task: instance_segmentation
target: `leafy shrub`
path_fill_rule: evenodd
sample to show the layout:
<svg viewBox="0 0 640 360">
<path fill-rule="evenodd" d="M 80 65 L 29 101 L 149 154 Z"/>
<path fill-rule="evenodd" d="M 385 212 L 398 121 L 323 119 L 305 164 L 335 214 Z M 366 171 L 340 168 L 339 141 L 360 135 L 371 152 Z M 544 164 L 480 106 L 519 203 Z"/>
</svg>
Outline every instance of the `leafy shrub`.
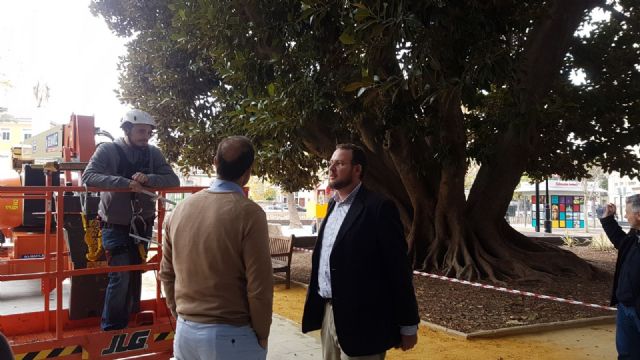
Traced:
<svg viewBox="0 0 640 360">
<path fill-rule="evenodd" d="M 593 236 L 590 243 L 590 247 L 591 247 L 596 250 L 603 251 L 608 251 L 613 249 L 614 247 L 613 245 L 605 234 L 598 234 Z"/>
</svg>

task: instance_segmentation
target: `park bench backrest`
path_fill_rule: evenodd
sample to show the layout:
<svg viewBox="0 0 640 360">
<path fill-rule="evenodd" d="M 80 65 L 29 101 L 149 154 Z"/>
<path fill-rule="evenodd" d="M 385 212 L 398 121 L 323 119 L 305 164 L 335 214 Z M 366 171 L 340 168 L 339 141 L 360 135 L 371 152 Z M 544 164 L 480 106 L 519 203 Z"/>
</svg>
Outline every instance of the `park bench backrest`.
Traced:
<svg viewBox="0 0 640 360">
<path fill-rule="evenodd" d="M 291 236 L 269 236 L 269 244 L 273 271 L 274 273 L 285 272 L 286 276 L 286 289 L 290 288 L 290 282 L 291 262 L 293 250 L 293 244 Z"/>
</svg>

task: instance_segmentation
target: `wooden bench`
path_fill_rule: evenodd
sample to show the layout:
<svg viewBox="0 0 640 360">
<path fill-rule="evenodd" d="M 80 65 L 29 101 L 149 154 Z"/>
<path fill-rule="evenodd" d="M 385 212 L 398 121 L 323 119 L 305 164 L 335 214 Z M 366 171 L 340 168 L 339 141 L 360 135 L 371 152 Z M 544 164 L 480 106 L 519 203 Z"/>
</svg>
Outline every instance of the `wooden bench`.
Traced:
<svg viewBox="0 0 640 360">
<path fill-rule="evenodd" d="M 286 276 L 285 284 L 288 290 L 290 287 L 291 263 L 293 248 L 293 242 L 291 237 L 287 236 L 269 236 L 269 243 L 273 273 L 285 272 Z"/>
<path fill-rule="evenodd" d="M 291 235 L 292 237 L 293 247 L 298 248 L 302 248 L 312 250 L 314 249 L 317 239 L 317 235 L 307 236 L 297 236 L 293 234 Z"/>
</svg>

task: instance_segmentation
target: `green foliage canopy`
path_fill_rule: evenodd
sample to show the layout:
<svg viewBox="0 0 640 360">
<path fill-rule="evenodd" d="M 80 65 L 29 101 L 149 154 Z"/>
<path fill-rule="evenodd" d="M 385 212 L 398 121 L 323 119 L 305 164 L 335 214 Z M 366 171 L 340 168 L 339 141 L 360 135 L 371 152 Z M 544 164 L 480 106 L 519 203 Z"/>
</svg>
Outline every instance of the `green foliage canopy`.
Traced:
<svg viewBox="0 0 640 360">
<path fill-rule="evenodd" d="M 548 15 L 553 2 L 505 1 L 371 1 L 353 2 L 312 0 L 294 1 L 119 1 L 94 0 L 93 11 L 102 15 L 113 30 L 121 36 L 133 36 L 120 66 L 122 72 L 120 95 L 125 102 L 151 110 L 160 119 L 159 138 L 169 158 L 183 165 L 209 169 L 216 142 L 224 135 L 242 133 L 254 138 L 259 148 L 259 173 L 268 175 L 292 191 L 314 182 L 321 158 L 337 142 L 371 137 L 384 141 L 389 129 L 402 126 L 413 142 L 428 142 L 439 162 L 446 159 L 448 148 L 434 136 L 442 125 L 437 116 L 440 105 L 437 100 L 453 87 L 461 91 L 467 140 L 466 156 L 481 164 L 508 125 L 519 119 L 518 112 L 533 111 L 537 122 L 535 148 L 527 158 L 527 170 L 538 176 L 555 173 L 571 177 L 584 174 L 584 167 L 591 164 L 635 174 L 637 160 L 627 148 L 638 140 L 638 84 L 638 7 L 632 7 L 632 1 L 619 1 L 609 5 L 591 2 L 612 12 L 611 18 L 591 23 L 586 11 L 583 25 L 591 30 L 574 37 L 559 76 L 548 79 L 552 91 L 530 109 L 515 81 L 529 31 L 538 19 Z M 585 82 L 577 86 L 569 80 L 576 69 L 585 72 Z M 424 159 L 416 159 L 416 171 L 427 171 Z"/>
</svg>

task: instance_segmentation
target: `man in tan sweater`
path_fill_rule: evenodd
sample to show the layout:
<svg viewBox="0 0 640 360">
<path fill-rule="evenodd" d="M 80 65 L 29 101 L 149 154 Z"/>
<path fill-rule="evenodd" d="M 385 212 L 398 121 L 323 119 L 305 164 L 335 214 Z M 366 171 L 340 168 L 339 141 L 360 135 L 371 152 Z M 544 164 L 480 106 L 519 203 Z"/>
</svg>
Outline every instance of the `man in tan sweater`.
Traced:
<svg viewBox="0 0 640 360">
<path fill-rule="evenodd" d="M 173 315 L 178 319 L 174 345 L 174 356 L 178 359 L 265 359 L 272 314 L 273 288 L 273 277 L 269 251 L 266 215 L 260 206 L 245 197 L 242 188 L 248 182 L 254 158 L 254 149 L 249 139 L 241 136 L 234 136 L 225 139 L 219 144 L 214 162 L 217 172 L 217 178 L 209 189 L 198 192 L 180 203 L 166 224 L 161 267 L 159 276 L 164 288 L 167 303 Z"/>
</svg>

